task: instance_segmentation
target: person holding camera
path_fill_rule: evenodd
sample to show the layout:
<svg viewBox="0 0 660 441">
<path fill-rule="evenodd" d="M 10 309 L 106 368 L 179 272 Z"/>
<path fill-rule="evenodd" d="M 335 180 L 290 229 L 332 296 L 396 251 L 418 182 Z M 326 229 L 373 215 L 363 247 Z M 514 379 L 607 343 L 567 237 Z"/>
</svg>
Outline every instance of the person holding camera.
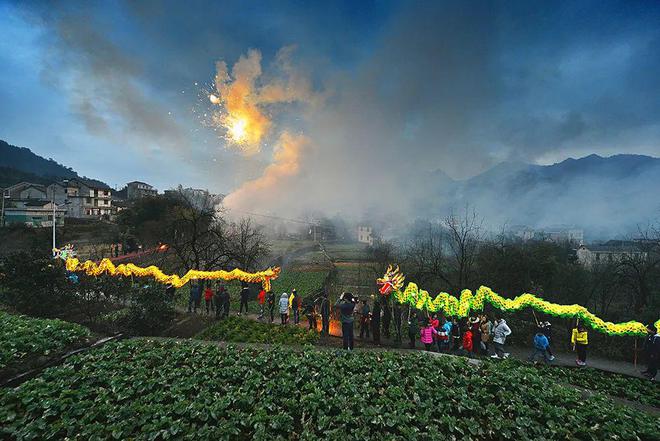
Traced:
<svg viewBox="0 0 660 441">
<path fill-rule="evenodd" d="M 336 305 L 339 308 L 342 327 L 343 348 L 351 351 L 354 347 L 354 319 L 355 299 L 351 293 L 345 292 L 347 293 L 343 293 Z"/>
</svg>

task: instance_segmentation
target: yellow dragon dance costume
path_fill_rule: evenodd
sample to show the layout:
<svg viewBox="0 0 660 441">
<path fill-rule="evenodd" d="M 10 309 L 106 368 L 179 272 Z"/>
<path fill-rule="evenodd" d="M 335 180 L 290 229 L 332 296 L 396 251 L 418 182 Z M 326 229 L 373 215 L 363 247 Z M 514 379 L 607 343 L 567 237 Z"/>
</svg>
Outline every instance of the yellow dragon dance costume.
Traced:
<svg viewBox="0 0 660 441">
<path fill-rule="evenodd" d="M 504 298 L 485 286 L 481 286 L 474 295 L 468 288 L 462 291 L 459 299 L 443 291 L 433 299 L 427 291 L 420 290 L 416 284 L 411 282 L 402 290 L 405 278 L 398 268 L 390 265 L 382 278 L 377 279 L 382 295 L 392 294 L 394 299 L 403 304 L 407 304 L 417 309 L 426 310 L 430 312 L 443 312 L 446 316 L 467 317 L 471 311 L 482 311 L 486 301 L 501 311 L 513 312 L 529 307 L 541 313 L 563 318 L 576 317 L 596 331 L 610 335 L 625 336 L 645 336 L 647 332 L 646 326 L 640 322 L 632 321 L 621 323 L 606 322 L 587 310 L 583 305 L 562 305 L 549 302 L 527 292 L 512 299 Z M 660 318 L 654 323 L 655 329 L 660 330 Z"/>
<path fill-rule="evenodd" d="M 239 269 L 228 271 L 221 270 L 211 271 L 189 270 L 184 276 L 180 277 L 176 274 L 170 275 L 165 274 L 157 266 L 140 267 L 132 263 L 122 264 L 116 266 L 107 258 L 98 263 L 88 260 L 82 263 L 76 257 L 69 257 L 65 259 L 66 269 L 71 272 L 83 272 L 92 276 L 98 276 L 104 273 L 113 276 L 122 276 L 151 277 L 160 283 L 172 285 L 178 289 L 191 280 L 223 280 L 227 281 L 238 280 L 249 283 L 261 283 L 264 290 L 271 291 L 271 280 L 276 279 L 279 275 L 281 269 L 277 267 L 254 273 L 249 273 Z"/>
</svg>

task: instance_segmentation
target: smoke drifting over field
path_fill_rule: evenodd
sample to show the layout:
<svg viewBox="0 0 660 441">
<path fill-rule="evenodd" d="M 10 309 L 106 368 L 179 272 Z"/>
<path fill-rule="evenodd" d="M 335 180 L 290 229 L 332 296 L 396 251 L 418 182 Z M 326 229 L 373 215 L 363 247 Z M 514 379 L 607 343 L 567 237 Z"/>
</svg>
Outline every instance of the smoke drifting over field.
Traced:
<svg viewBox="0 0 660 441">
<path fill-rule="evenodd" d="M 147 2 L 54 6 L 40 3 L 18 4 L 9 8 L 41 33 L 35 40 L 34 67 L 70 107 L 63 112 L 48 94 L 23 98 L 18 106 L 12 95 L 0 96 L 16 112 L 24 112 L 25 117 L 52 107 L 69 118 L 58 125 L 82 153 L 75 158 L 96 158 L 92 151 L 118 145 L 112 167 L 75 164 L 87 174 L 113 182 L 140 179 L 165 188 L 182 183 L 230 195 L 226 202 L 247 211 L 295 216 L 311 211 L 362 217 L 366 212 L 405 218 L 436 216 L 469 203 L 495 223 L 544 223 L 581 220 L 589 225 L 631 225 L 654 213 L 647 201 L 632 196 L 636 189 L 657 185 L 655 174 L 643 181 L 633 173 L 614 185 L 609 175 L 589 174 L 584 181 L 524 180 L 509 163 L 492 183 L 484 179 L 456 185 L 502 162 L 549 164 L 571 157 L 625 153 L 660 155 L 660 30 L 658 5 L 625 2 L 559 3 L 416 2 L 392 4 L 361 2 L 342 7 L 321 2 L 312 7 L 281 3 L 246 7 L 245 2 Z M 158 157 L 159 167 L 141 167 L 141 176 L 124 172 L 120 161 Z M 613 216 L 602 202 L 611 197 L 607 189 L 622 189 L 623 208 Z M 207 109 L 191 115 L 198 100 L 193 92 L 215 77 L 204 100 Z M 214 120 L 220 136 L 199 124 L 202 118 Z M 24 60 L 17 56 L 6 70 L 17 69 Z M 5 136 L 26 132 L 17 124 Z M 565 192 L 560 198 L 546 196 L 559 189 Z M 552 203 L 537 203 L 550 197 Z"/>
</svg>

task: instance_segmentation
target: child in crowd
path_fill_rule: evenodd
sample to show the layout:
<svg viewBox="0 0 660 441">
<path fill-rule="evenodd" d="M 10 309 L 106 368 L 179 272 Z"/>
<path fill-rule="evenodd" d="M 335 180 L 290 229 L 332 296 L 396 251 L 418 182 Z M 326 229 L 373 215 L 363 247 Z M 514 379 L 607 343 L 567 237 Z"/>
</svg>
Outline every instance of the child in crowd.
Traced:
<svg viewBox="0 0 660 441">
<path fill-rule="evenodd" d="M 462 350 L 466 356 L 470 356 L 473 350 L 473 334 L 470 325 L 467 325 L 464 330 L 463 334 L 462 345 Z"/>
<path fill-rule="evenodd" d="M 580 322 L 577 327 L 573 329 L 572 333 L 571 342 L 573 346 L 573 350 L 577 352 L 576 364 L 581 367 L 586 366 L 587 353 L 588 339 L 588 333 L 585 327 Z"/>
<path fill-rule="evenodd" d="M 446 326 L 448 322 L 443 318 L 440 322 L 443 324 L 438 327 L 438 334 L 437 338 L 438 350 L 440 352 L 447 352 L 449 347 L 449 338 L 451 327 Z"/>
<path fill-rule="evenodd" d="M 428 322 L 420 331 L 420 339 L 422 343 L 425 347 L 426 351 L 430 351 L 433 341 L 433 336 L 438 334 L 438 332 L 433 326 L 432 321 L 430 318 Z"/>
</svg>

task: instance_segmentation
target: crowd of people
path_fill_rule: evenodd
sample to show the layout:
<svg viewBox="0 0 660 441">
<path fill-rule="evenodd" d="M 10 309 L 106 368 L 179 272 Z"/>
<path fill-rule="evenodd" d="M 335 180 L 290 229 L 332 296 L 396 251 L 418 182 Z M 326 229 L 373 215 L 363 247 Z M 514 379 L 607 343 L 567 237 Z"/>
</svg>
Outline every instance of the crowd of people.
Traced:
<svg viewBox="0 0 660 441">
<path fill-rule="evenodd" d="M 407 310 L 407 328 L 410 348 L 416 349 L 418 339 L 425 350 L 473 357 L 488 356 L 495 359 L 505 359 L 510 355 L 505 346 L 507 337 L 513 332 L 504 318 L 481 314 L 466 318 L 449 317 L 417 310 Z M 305 300 L 294 288 L 290 293 L 282 293 L 278 300 L 273 292 L 262 289 L 257 296 L 259 307 L 258 320 L 275 321 L 275 309 L 279 312 L 281 325 L 300 325 L 301 314 L 305 316 L 309 330 L 316 330 L 319 317 L 321 321 L 321 334 L 328 335 L 332 309 L 326 291 Z M 370 307 L 368 299 L 359 299 L 350 293 L 343 293 L 333 307 L 341 323 L 343 346 L 346 350 L 353 350 L 355 337 L 354 333 L 356 320 L 359 325 L 359 338 L 363 340 L 373 338 L 374 343 L 380 344 L 380 326 L 384 311 L 378 299 Z M 207 282 L 206 287 L 201 282 L 191 285 L 187 311 L 197 313 L 203 296 L 206 314 L 211 315 L 214 311 L 217 318 L 228 318 L 231 300 L 228 288 L 221 282 Z M 552 348 L 553 340 L 551 322 L 537 322 L 537 330 L 531 342 L 531 352 L 527 361 L 551 363 L 555 358 Z M 660 331 L 650 324 L 644 346 L 649 368 L 642 373 L 650 379 L 655 379 L 660 363 Z M 578 322 L 571 333 L 571 346 L 576 355 L 575 365 L 582 367 L 587 365 L 588 332 L 584 324 Z M 240 303 L 238 315 L 248 312 L 250 289 L 244 282 L 240 292 Z"/>
</svg>

